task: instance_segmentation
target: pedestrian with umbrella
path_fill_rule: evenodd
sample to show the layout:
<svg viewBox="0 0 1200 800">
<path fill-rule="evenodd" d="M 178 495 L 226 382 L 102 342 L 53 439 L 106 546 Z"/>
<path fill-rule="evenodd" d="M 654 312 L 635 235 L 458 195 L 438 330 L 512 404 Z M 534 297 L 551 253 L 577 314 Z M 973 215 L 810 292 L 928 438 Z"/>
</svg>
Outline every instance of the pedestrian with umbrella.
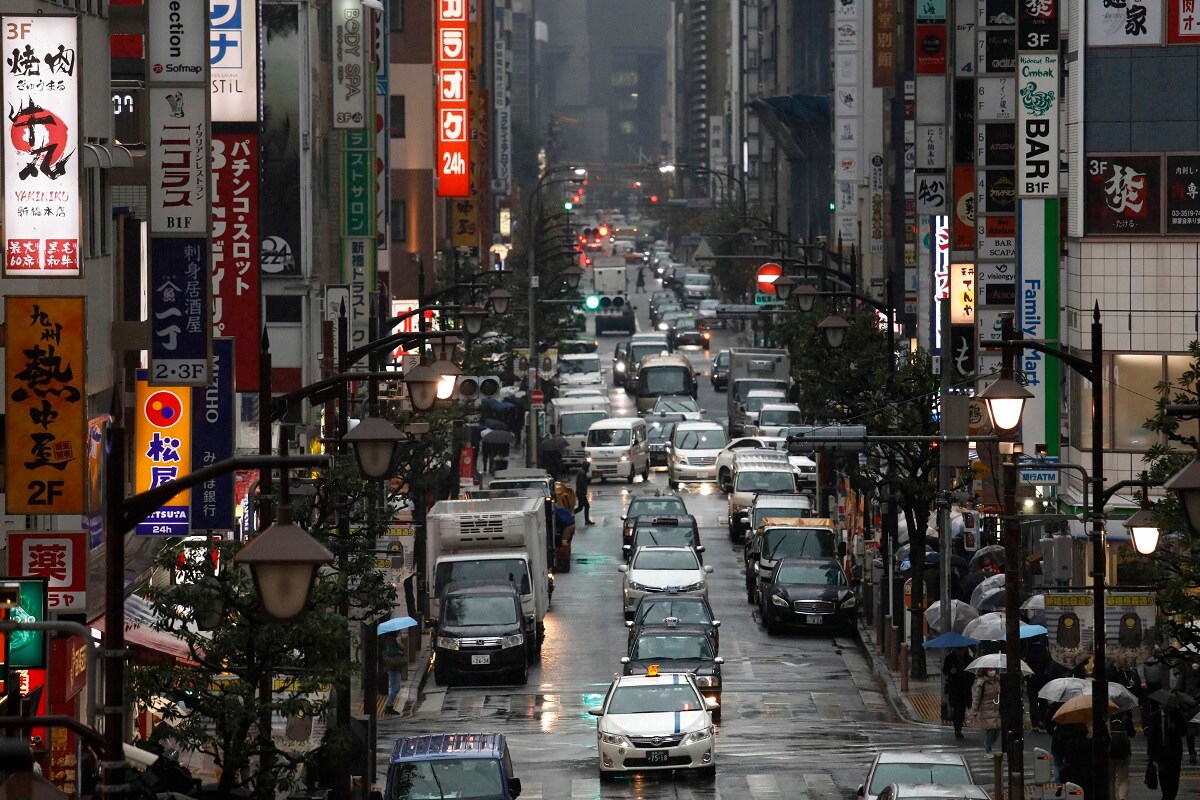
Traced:
<svg viewBox="0 0 1200 800">
<path fill-rule="evenodd" d="M 1132 732 L 1127 732 L 1125 721 L 1120 718 L 1114 718 L 1110 726 L 1109 765 L 1110 797 L 1114 800 L 1128 800 L 1129 782 L 1129 769 L 1132 750 L 1130 740 Z"/>
<path fill-rule="evenodd" d="M 1163 800 L 1175 800 L 1178 792 L 1183 755 L 1183 737 L 1186 732 L 1186 724 L 1178 708 L 1185 702 L 1172 697 L 1181 693 L 1158 690 L 1149 696 L 1151 707 L 1146 720 L 1147 751 L 1149 760 L 1146 777 L 1146 787 L 1153 789 L 1157 785 L 1160 789 Z"/>
<path fill-rule="evenodd" d="M 963 739 L 962 731 L 967 710 L 971 704 L 972 676 L 966 669 L 971 660 L 967 650 L 961 647 L 952 649 L 943 661 L 942 672 L 945 679 L 945 694 L 950 712 L 950 718 L 953 724 L 956 739 Z"/>
<path fill-rule="evenodd" d="M 1000 738 L 1000 703 L 1001 685 L 998 672 L 995 668 L 985 668 L 979 674 L 971 687 L 971 704 L 966 720 L 970 727 L 984 729 L 984 742 L 985 752 L 991 756 L 993 748 Z"/>
<path fill-rule="evenodd" d="M 588 497 L 589 479 L 588 473 L 586 467 L 576 470 L 575 479 L 575 488 L 577 503 L 576 514 L 583 510 L 585 525 L 592 525 L 593 521 L 590 518 L 590 502 Z"/>
<path fill-rule="evenodd" d="M 403 631 L 418 624 L 412 617 L 405 616 L 385 621 L 378 626 L 377 635 L 384 637 L 382 650 L 380 656 L 381 664 L 387 672 L 388 680 L 388 692 L 384 705 L 384 715 L 397 715 L 401 713 L 395 709 L 394 705 L 400 693 L 403 679 L 407 666 L 406 650 L 404 644 L 405 635 Z"/>
<path fill-rule="evenodd" d="M 1070 723 L 1060 725 L 1062 746 L 1062 764 L 1060 778 L 1063 783 L 1073 783 L 1083 788 L 1083 797 L 1090 797 L 1093 789 L 1092 774 L 1092 744 L 1086 724 Z"/>
</svg>

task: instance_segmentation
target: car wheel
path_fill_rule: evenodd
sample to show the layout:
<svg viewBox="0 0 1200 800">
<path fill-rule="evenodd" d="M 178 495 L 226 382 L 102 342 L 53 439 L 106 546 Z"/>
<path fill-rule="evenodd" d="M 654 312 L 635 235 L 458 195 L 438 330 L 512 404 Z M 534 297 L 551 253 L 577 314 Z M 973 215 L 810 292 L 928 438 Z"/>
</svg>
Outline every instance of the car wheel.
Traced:
<svg viewBox="0 0 1200 800">
<path fill-rule="evenodd" d="M 751 583 L 747 582 L 746 585 L 746 590 L 747 602 L 751 604 L 755 604 L 757 599 L 755 589 Z"/>
<path fill-rule="evenodd" d="M 634 481 L 635 473 L 631 465 L 630 473 L 627 477 L 627 483 L 631 485 Z"/>
<path fill-rule="evenodd" d="M 728 492 L 728 488 L 730 480 L 730 473 L 728 469 L 722 468 L 718 476 L 718 484 L 722 490 Z"/>
<path fill-rule="evenodd" d="M 642 472 L 642 478 L 643 482 L 647 482 L 649 478 L 650 466 L 648 461 Z"/>
<path fill-rule="evenodd" d="M 761 614 L 762 614 L 764 629 L 768 636 L 772 636 L 776 635 L 778 627 L 776 623 L 774 623 L 771 615 L 766 606 L 763 606 Z"/>
<path fill-rule="evenodd" d="M 714 722 L 720 723 L 721 717 L 721 708 L 717 708 L 711 712 L 711 716 Z"/>
<path fill-rule="evenodd" d="M 600 768 L 599 773 L 599 782 L 602 784 L 611 784 L 615 779 L 615 773 L 606 771 Z"/>
<path fill-rule="evenodd" d="M 678 490 L 679 486 L 679 482 L 669 477 L 668 482 L 669 488 L 673 490 Z"/>
<path fill-rule="evenodd" d="M 706 780 L 715 780 L 716 774 L 716 764 L 705 767 L 697 768 L 696 772 L 699 777 Z"/>
<path fill-rule="evenodd" d="M 520 685 L 524 685 L 528 683 L 528 662 L 523 660 L 521 664 L 513 669 L 514 682 Z"/>
<path fill-rule="evenodd" d="M 434 669 L 434 679 L 437 686 L 447 686 L 451 681 L 450 671 L 446 665 L 435 662 Z"/>
</svg>

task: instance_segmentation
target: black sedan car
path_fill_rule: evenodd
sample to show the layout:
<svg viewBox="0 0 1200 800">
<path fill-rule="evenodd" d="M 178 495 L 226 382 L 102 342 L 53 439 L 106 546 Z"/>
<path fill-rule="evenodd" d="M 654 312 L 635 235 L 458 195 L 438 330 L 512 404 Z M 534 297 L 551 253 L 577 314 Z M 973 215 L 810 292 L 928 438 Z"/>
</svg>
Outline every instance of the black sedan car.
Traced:
<svg viewBox="0 0 1200 800">
<path fill-rule="evenodd" d="M 693 675 L 702 694 L 719 702 L 721 695 L 721 666 L 723 659 L 717 655 L 712 639 L 704 632 L 686 630 L 668 622 L 660 625 L 642 627 L 630 645 L 627 656 L 621 659 L 624 675 L 645 675 L 652 665 L 657 666 L 659 674 L 688 673 Z M 715 719 L 719 710 L 713 714 Z"/>
<path fill-rule="evenodd" d="M 660 466 L 664 468 L 667 464 L 667 447 L 673 433 L 675 424 L 684 418 L 681 414 L 652 414 L 645 417 L 647 425 L 647 442 L 649 454 L 649 463 L 651 467 Z"/>
<path fill-rule="evenodd" d="M 728 389 L 728 385 L 730 369 L 730 352 L 727 350 L 722 350 L 717 353 L 716 357 L 712 359 L 710 369 L 710 382 L 714 391 L 723 391 Z"/>
<path fill-rule="evenodd" d="M 637 606 L 632 620 L 625 623 L 629 631 L 627 648 L 644 627 L 666 624 L 669 619 L 680 630 L 696 631 L 706 633 L 713 640 L 714 652 L 719 653 L 719 634 L 720 620 L 715 618 L 711 607 L 704 596 L 692 594 L 686 595 L 666 593 L 651 593 L 644 596 Z"/>
<path fill-rule="evenodd" d="M 693 547 L 702 563 L 704 548 L 701 544 L 696 519 L 690 515 L 675 516 L 640 516 L 635 519 L 629 542 L 622 545 L 623 554 L 627 561 L 639 547 Z"/>
<path fill-rule="evenodd" d="M 623 523 L 622 544 L 630 543 L 635 523 L 640 516 L 688 516 L 688 512 L 683 500 L 679 496 L 662 492 L 658 490 L 651 494 L 633 496 L 622 518 Z"/>
<path fill-rule="evenodd" d="M 786 626 L 841 629 L 845 631 L 852 630 L 856 622 L 857 610 L 857 596 L 850 585 L 840 564 L 836 559 L 781 559 L 761 583 L 761 616 L 768 635 L 773 635 Z"/>
</svg>

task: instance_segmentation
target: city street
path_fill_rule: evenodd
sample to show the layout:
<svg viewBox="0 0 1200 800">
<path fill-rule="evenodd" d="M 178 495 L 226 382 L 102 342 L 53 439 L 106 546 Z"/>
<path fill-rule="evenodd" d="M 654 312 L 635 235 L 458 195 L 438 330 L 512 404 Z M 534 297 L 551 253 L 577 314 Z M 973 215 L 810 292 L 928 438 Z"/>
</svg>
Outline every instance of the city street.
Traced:
<svg viewBox="0 0 1200 800">
<path fill-rule="evenodd" d="M 895 715 L 870 670 L 857 638 L 797 633 L 768 637 L 745 599 L 739 547 L 727 538 L 725 496 L 712 484 L 685 485 L 681 492 L 689 510 L 699 521 L 706 562 L 716 568 L 710 579 L 710 601 L 721 622 L 724 693 L 717 748 L 716 784 L 688 775 L 659 774 L 623 779 L 601 789 L 597 775 L 596 722 L 586 708 L 599 704 L 623 653 L 626 636 L 621 612 L 620 553 L 621 513 L 631 494 L 667 488 L 665 472 L 652 472 L 650 484 L 592 483 L 593 526 L 578 528 L 571 573 L 558 575 L 541 667 L 531 671 L 528 686 L 439 688 L 430 680 L 411 717 L 382 717 L 379 724 L 379 773 L 384 777 L 391 746 L 397 736 L 456 731 L 502 732 L 508 736 L 525 800 L 544 798 L 623 797 L 829 798 L 853 796 L 876 752 L 901 748 L 950 749 L 967 751 L 979 782 L 990 785 L 991 759 L 984 757 L 980 733 L 956 743 L 949 728 L 902 723 Z M 705 375 L 700 382 L 699 400 L 708 418 L 724 422 L 725 394 L 713 392 Z M 735 331 L 715 331 L 712 353 L 737 341 Z M 601 338 L 601 363 L 608 365 L 619 335 Z M 611 395 L 624 414 L 633 414 L 629 398 L 620 389 Z M 647 328 L 645 295 L 636 295 L 640 327 Z M 690 356 L 698 370 L 708 369 L 702 352 Z"/>
</svg>

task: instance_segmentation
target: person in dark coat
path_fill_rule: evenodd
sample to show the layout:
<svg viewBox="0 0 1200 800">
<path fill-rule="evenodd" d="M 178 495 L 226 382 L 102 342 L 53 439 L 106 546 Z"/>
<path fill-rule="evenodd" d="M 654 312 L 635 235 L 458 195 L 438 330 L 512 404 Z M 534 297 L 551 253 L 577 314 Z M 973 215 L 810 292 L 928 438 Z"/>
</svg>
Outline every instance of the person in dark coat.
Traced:
<svg viewBox="0 0 1200 800">
<path fill-rule="evenodd" d="M 1156 766 L 1159 784 L 1163 800 L 1175 800 L 1178 791 L 1183 755 L 1183 737 L 1186 731 L 1186 723 L 1178 710 L 1172 707 L 1152 703 L 1146 716 L 1145 725 L 1148 759 Z"/>
<path fill-rule="evenodd" d="M 589 478 L 586 468 L 582 468 L 576 471 L 575 478 L 575 490 L 577 501 L 577 506 L 575 513 L 584 512 L 584 520 L 586 525 L 590 525 L 594 523 L 590 518 L 590 502 L 588 496 Z"/>
<path fill-rule="evenodd" d="M 945 689 L 956 738 L 963 738 L 962 730 L 967 709 L 971 704 L 971 690 L 974 678 L 965 668 L 970 662 L 970 658 L 965 648 L 954 648 L 947 654 L 942 666 L 942 673 L 945 678 Z"/>
<path fill-rule="evenodd" d="M 1083 788 L 1084 798 L 1092 796 L 1092 740 L 1087 734 L 1087 726 L 1079 724 L 1059 726 L 1066 729 L 1063 733 L 1063 764 L 1060 778 L 1063 783 L 1073 783 Z"/>
</svg>

